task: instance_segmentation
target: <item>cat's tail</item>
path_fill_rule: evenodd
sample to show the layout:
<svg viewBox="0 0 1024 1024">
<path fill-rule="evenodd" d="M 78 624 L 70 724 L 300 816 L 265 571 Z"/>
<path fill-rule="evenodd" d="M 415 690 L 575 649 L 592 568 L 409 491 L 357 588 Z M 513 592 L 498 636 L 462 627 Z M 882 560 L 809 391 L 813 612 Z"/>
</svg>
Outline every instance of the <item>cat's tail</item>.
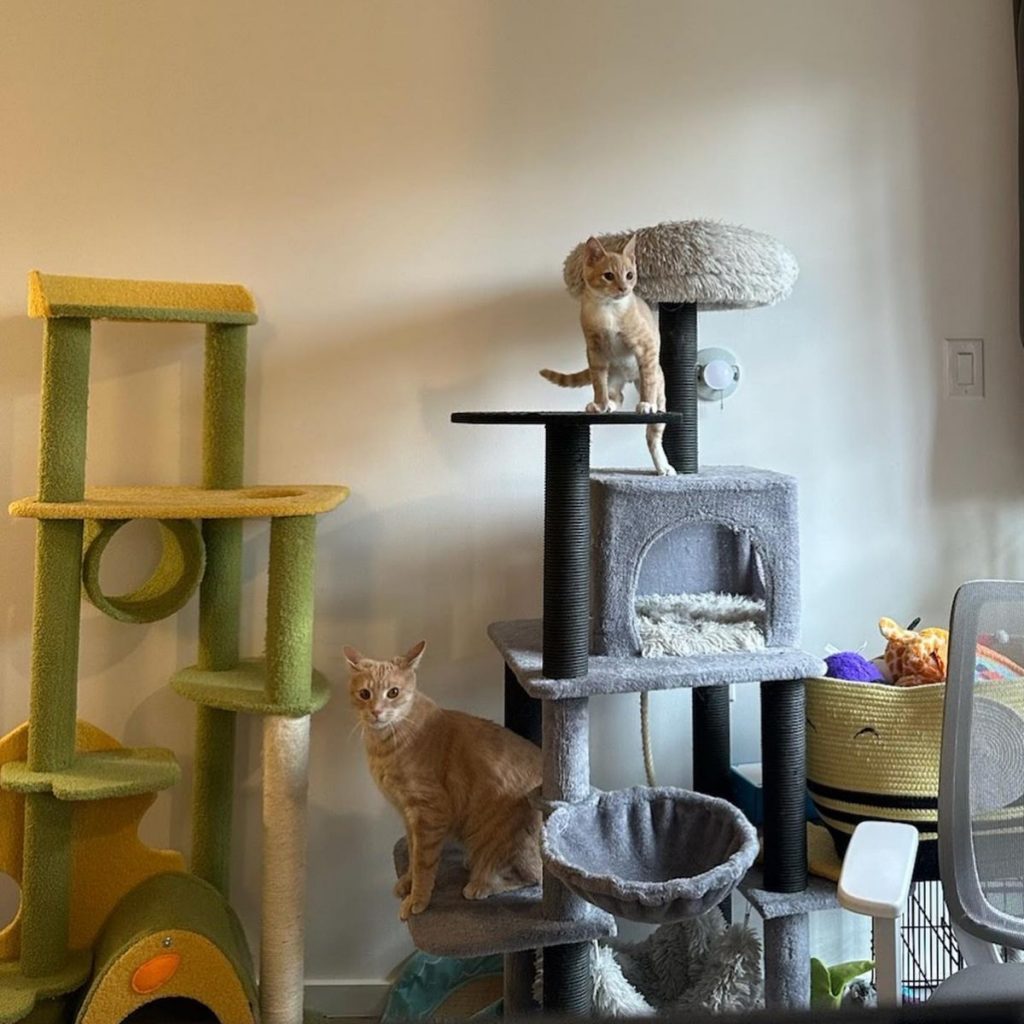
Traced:
<svg viewBox="0 0 1024 1024">
<path fill-rule="evenodd" d="M 591 375 L 589 369 L 585 369 L 575 373 L 569 374 L 562 373 L 548 369 L 543 369 L 539 371 L 543 378 L 560 387 L 583 387 L 591 384 Z"/>
</svg>

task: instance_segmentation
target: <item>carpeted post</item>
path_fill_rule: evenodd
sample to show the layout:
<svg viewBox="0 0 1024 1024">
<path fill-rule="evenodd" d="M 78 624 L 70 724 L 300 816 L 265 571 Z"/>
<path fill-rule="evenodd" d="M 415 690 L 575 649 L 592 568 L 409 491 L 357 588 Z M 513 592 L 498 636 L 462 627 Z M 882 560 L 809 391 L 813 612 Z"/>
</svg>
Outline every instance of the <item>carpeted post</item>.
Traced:
<svg viewBox="0 0 1024 1024">
<path fill-rule="evenodd" d="M 765 1006 L 769 1010 L 794 1010 L 808 1007 L 810 999 L 809 921 L 806 913 L 765 920 L 764 925 Z"/>
<path fill-rule="evenodd" d="M 537 1008 L 533 996 L 533 987 L 535 975 L 535 954 L 533 950 L 505 953 L 503 960 L 503 1008 L 505 1017 L 519 1016 L 532 1012 Z M 504 669 L 504 723 L 506 727 L 540 747 L 542 743 L 542 703 L 527 694 L 507 664 Z"/>
<path fill-rule="evenodd" d="M 267 697 L 277 704 L 294 705 L 309 701 L 312 682 L 312 651 L 316 518 L 311 515 L 275 519 L 271 521 L 266 646 Z"/>
<path fill-rule="evenodd" d="M 71 766 L 75 752 L 83 522 L 52 520 L 37 523 L 28 764 L 33 771 L 53 771 Z M 86 318 L 46 319 L 44 336 L 39 465 L 39 498 L 44 501 L 76 501 L 84 496 L 91 321 Z M 66 961 L 70 910 L 72 807 L 45 792 L 26 796 L 22 891 L 21 970 L 28 976 L 46 975 L 61 969 Z"/>
<path fill-rule="evenodd" d="M 197 709 L 196 744 L 192 806 L 192 871 L 228 896 L 234 790 L 235 712 L 199 705 Z M 206 330 L 203 424 L 203 487 L 214 489 L 241 487 L 243 480 L 247 329 L 244 325 L 208 324 Z M 198 668 L 221 671 L 235 667 L 239 659 L 239 625 L 241 602 L 242 520 L 204 520 L 202 529 L 207 561 L 200 592 Z"/>
<path fill-rule="evenodd" d="M 25 794 L 25 817 L 22 882 L 21 887 L 21 938 L 20 969 L 27 978 L 54 974 L 67 963 L 72 861 L 72 821 L 73 803 L 59 800 L 49 793 Z"/>
<path fill-rule="evenodd" d="M 209 488 L 233 488 L 242 486 L 244 461 L 245 393 L 247 345 L 247 327 L 243 325 L 214 324 L 206 326 L 203 422 L 203 486 Z"/>
<path fill-rule="evenodd" d="M 302 1019 L 304 986 L 305 880 L 310 716 L 295 718 L 268 716 L 264 723 L 263 770 L 263 883 L 260 982 L 262 1024 L 294 1024 Z M 316 521 L 314 515 L 272 519 L 271 527 L 266 639 L 267 697 L 278 704 L 309 703 L 312 683 L 312 643 Z"/>
</svg>

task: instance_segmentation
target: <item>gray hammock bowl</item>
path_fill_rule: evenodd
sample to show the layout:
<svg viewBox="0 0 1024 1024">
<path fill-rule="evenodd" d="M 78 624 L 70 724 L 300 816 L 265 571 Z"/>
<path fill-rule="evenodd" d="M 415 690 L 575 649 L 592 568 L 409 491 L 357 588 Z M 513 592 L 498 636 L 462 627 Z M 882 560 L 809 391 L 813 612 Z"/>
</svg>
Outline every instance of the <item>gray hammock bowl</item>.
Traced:
<svg viewBox="0 0 1024 1024">
<path fill-rule="evenodd" d="M 580 897 L 614 915 L 639 922 L 666 923 L 702 914 L 725 899 L 742 879 L 758 854 L 758 841 L 755 829 L 738 809 L 726 801 L 683 789 L 636 787 L 631 789 L 595 793 L 581 803 L 556 803 L 544 826 L 541 844 L 543 863 L 550 873 Z"/>
</svg>

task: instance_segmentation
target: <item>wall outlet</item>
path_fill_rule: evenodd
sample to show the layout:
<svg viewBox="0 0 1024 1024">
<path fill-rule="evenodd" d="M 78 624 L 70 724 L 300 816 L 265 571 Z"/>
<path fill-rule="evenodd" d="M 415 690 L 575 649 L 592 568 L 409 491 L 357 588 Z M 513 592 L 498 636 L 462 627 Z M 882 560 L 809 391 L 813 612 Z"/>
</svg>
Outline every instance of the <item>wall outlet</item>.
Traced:
<svg viewBox="0 0 1024 1024">
<path fill-rule="evenodd" d="M 984 358 L 983 339 L 946 339 L 947 353 L 947 394 L 952 397 L 984 397 Z"/>
</svg>

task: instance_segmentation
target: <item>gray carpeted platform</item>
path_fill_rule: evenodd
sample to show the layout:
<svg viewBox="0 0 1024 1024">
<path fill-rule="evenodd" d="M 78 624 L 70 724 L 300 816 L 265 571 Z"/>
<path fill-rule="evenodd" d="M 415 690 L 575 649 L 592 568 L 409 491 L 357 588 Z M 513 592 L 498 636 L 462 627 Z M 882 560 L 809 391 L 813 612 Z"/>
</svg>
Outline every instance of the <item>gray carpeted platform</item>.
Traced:
<svg viewBox="0 0 1024 1024">
<path fill-rule="evenodd" d="M 761 866 L 754 866 L 740 883 L 738 889 L 764 921 L 816 911 L 838 909 L 840 905 L 836 895 L 836 883 L 814 875 L 809 875 L 807 888 L 799 893 L 783 893 L 768 891 L 763 888 L 763 876 Z"/>
<path fill-rule="evenodd" d="M 784 681 L 822 675 L 825 667 L 821 660 L 796 648 L 765 648 L 759 651 L 658 658 L 591 656 L 588 675 L 571 680 L 551 680 L 542 675 L 542 620 L 515 620 L 490 624 L 488 628 L 490 638 L 529 695 L 540 699 L 561 699 L 609 693 L 625 693 L 739 683 Z"/>
<path fill-rule="evenodd" d="M 424 913 L 411 917 L 407 925 L 417 949 L 438 956 L 469 957 L 512 952 L 616 936 L 614 918 L 590 904 L 582 904 L 583 919 L 576 921 L 549 920 L 543 917 L 541 887 L 536 886 L 478 901 L 464 899 L 462 892 L 468 878 L 461 849 L 450 843 L 445 848 L 431 905 Z M 403 874 L 409 865 L 405 838 L 395 845 L 394 858 L 397 876 Z"/>
</svg>

